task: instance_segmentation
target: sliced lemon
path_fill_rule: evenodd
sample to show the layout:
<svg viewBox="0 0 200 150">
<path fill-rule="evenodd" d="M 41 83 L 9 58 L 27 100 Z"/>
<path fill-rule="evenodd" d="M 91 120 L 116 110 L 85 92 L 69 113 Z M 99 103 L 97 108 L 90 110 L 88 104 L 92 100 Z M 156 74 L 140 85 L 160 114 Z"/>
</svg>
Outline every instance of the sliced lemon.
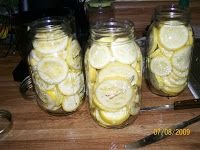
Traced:
<svg viewBox="0 0 200 150">
<path fill-rule="evenodd" d="M 125 64 L 130 64 L 134 62 L 135 60 L 136 62 L 137 56 L 137 48 L 134 42 L 130 41 L 131 42 L 122 43 L 117 41 L 117 39 L 113 42 L 112 43 L 111 48 L 113 55 L 117 61 L 118 61 Z"/>
<path fill-rule="evenodd" d="M 43 91 L 53 89 L 55 86 L 55 84 L 50 84 L 41 79 L 39 75 L 37 74 L 39 73 L 34 73 L 32 76 L 33 81 L 36 86 L 38 86 L 39 89 Z"/>
<path fill-rule="evenodd" d="M 67 52 L 64 50 L 62 50 L 56 53 L 48 54 L 45 55 L 45 57 L 59 58 L 60 59 L 66 60 L 67 56 Z"/>
<path fill-rule="evenodd" d="M 172 95 L 175 95 L 179 93 L 184 90 L 184 89 L 186 85 L 186 84 L 179 87 L 172 87 L 164 86 L 162 90 L 164 93 Z"/>
<path fill-rule="evenodd" d="M 157 34 L 158 36 L 157 32 L 157 28 L 155 27 L 153 27 L 151 32 L 149 36 L 149 40 L 148 38 L 149 42 L 148 40 L 149 44 L 149 48 L 147 49 L 149 49 L 149 53 L 153 53 L 154 51 L 157 47 Z"/>
<path fill-rule="evenodd" d="M 119 109 L 126 105 L 130 100 L 132 98 L 133 92 L 131 85 L 125 78 L 118 78 L 120 77 L 116 78 L 106 79 L 99 83 L 96 87 L 95 92 L 96 98 L 99 103 L 106 108 L 111 109 Z"/>
<path fill-rule="evenodd" d="M 106 122 L 112 125 L 117 125 L 121 124 L 129 118 L 129 114 L 127 109 L 128 108 L 124 107 L 119 110 L 120 111 L 113 112 L 99 111 L 99 113 L 102 119 Z"/>
<path fill-rule="evenodd" d="M 157 75 L 161 76 L 165 76 L 169 75 L 172 69 L 172 67 L 170 61 L 169 62 L 168 58 L 164 57 L 154 57 L 151 61 L 150 63 L 150 67 L 151 71 Z"/>
<path fill-rule="evenodd" d="M 74 94 L 76 95 L 67 96 L 63 99 L 62 103 L 62 107 L 64 111 L 69 112 L 75 111 L 79 106 L 81 102 L 81 100 L 78 94 Z"/>
<path fill-rule="evenodd" d="M 137 83 L 138 81 L 138 75 L 136 71 L 129 65 L 123 64 L 118 62 L 115 62 L 108 64 L 105 68 L 100 71 L 98 77 L 98 81 L 101 82 L 105 79 L 107 78 L 122 77 L 128 79 L 131 83 L 133 85 Z"/>
<path fill-rule="evenodd" d="M 60 82 L 65 79 L 66 76 L 68 72 L 68 67 L 65 61 L 57 58 L 45 58 L 43 59 L 38 63 L 37 68 L 39 75 L 41 78 L 41 79 L 50 84 L 55 84 Z"/>
<path fill-rule="evenodd" d="M 98 71 L 89 64 L 88 65 L 88 78 L 89 82 L 96 82 L 97 72 Z"/>
<path fill-rule="evenodd" d="M 92 67 L 99 69 L 103 68 L 106 65 L 111 61 L 112 56 L 109 48 L 106 46 L 101 45 L 93 44 L 89 51 L 88 58 L 89 56 L 89 63 L 90 63 Z"/>
<path fill-rule="evenodd" d="M 171 81 L 169 77 L 163 77 L 164 85 L 169 87 L 176 88 L 178 86 L 176 85 L 172 82 Z"/>
<path fill-rule="evenodd" d="M 188 27 L 189 35 L 188 45 L 193 45 L 194 40 L 193 35 L 193 31 L 191 26 Z"/>
<path fill-rule="evenodd" d="M 173 56 L 172 57 L 172 64 L 177 70 L 184 71 L 189 69 L 190 61 L 191 50 L 191 46 L 187 46 L 185 47 L 184 47 L 181 49 L 175 52 Z"/>
<path fill-rule="evenodd" d="M 134 95 L 131 100 L 127 105 L 128 106 L 126 106 L 129 113 L 129 114 L 134 115 L 136 115 L 136 106 L 137 108 L 140 102 L 140 97 L 138 91 L 138 90 L 136 87 L 134 90 Z"/>
<path fill-rule="evenodd" d="M 163 55 L 160 49 L 157 49 L 148 55 L 150 56 L 148 57 L 153 58 L 159 56 L 163 56 Z"/>
<path fill-rule="evenodd" d="M 180 48 L 186 44 L 188 40 L 188 37 L 189 33 L 187 27 L 180 23 L 177 23 L 177 21 L 169 21 L 171 22 L 167 22 L 162 25 L 159 31 L 159 41 L 160 43 L 165 49 L 170 50 L 175 50 Z"/>
<path fill-rule="evenodd" d="M 174 53 L 175 52 L 171 51 L 165 49 L 161 47 L 159 47 L 159 48 L 163 54 L 165 56 L 169 58 L 171 58 Z"/>
<path fill-rule="evenodd" d="M 183 78 L 175 79 L 172 77 L 168 76 L 168 80 L 172 83 L 177 86 L 183 86 L 181 85 L 186 84 L 187 80 L 187 78 Z"/>
<path fill-rule="evenodd" d="M 152 85 L 158 89 L 162 89 L 162 88 L 164 85 L 164 81 L 162 77 L 154 74 L 152 73 L 150 73 L 150 81 Z"/>
<path fill-rule="evenodd" d="M 30 66 L 30 68 L 31 66 L 33 70 L 36 70 L 37 68 L 38 61 L 33 58 L 32 59 L 29 55 L 28 57 L 28 63 Z"/>
<path fill-rule="evenodd" d="M 58 92 L 56 88 L 52 88 L 54 89 L 48 90 L 46 91 L 46 95 L 48 100 L 48 104 L 49 102 L 50 104 L 55 102 L 56 106 L 57 106 L 61 105 L 63 96 L 62 97 L 61 93 Z"/>
<path fill-rule="evenodd" d="M 48 39 L 48 38 L 44 40 L 45 39 L 35 39 L 33 42 L 33 47 L 42 53 L 47 54 L 54 53 L 59 51 L 64 50 L 67 45 L 68 40 L 68 36 L 64 36 L 66 37 L 55 39 Z"/>
<path fill-rule="evenodd" d="M 92 114 L 101 125 L 105 126 L 106 125 L 110 126 L 111 124 L 108 123 L 104 121 L 101 117 L 99 113 L 99 110 L 97 109 L 96 108 Z"/>
<path fill-rule="evenodd" d="M 67 62 L 71 68 L 72 67 L 74 69 L 80 70 L 82 67 L 82 61 L 81 52 L 81 48 L 77 40 L 73 40 L 71 43 L 71 47 L 69 49 L 68 47 L 67 54 Z"/>
<path fill-rule="evenodd" d="M 184 77 L 183 78 L 188 76 L 189 72 L 189 69 L 185 70 L 186 71 L 181 71 L 174 68 L 173 67 L 173 72 L 176 76 L 180 77 Z"/>
<path fill-rule="evenodd" d="M 68 73 L 65 79 L 59 84 L 58 83 L 58 87 L 62 94 L 63 93 L 65 95 L 72 95 L 78 92 L 78 91 L 81 87 L 81 79 L 83 75 L 81 72 L 68 72 Z"/>
</svg>

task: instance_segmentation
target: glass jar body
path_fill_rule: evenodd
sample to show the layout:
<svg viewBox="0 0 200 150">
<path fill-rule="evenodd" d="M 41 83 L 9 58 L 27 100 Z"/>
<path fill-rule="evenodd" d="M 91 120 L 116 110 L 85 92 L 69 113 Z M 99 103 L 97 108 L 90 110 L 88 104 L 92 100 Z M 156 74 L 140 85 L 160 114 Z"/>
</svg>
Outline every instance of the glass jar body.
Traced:
<svg viewBox="0 0 200 150">
<path fill-rule="evenodd" d="M 82 60 L 81 49 L 77 40 L 70 33 L 70 29 L 67 23 L 66 23 L 60 18 L 44 18 L 33 23 L 31 27 L 31 32 L 32 40 L 30 41 L 31 49 L 28 58 L 29 69 L 37 96 L 38 96 L 37 101 L 39 106 L 46 111 L 52 114 L 58 115 L 67 114 L 74 112 L 79 108 L 83 101 L 85 91 L 83 71 L 82 68 Z"/>
<path fill-rule="evenodd" d="M 190 62 L 193 44 L 193 34 L 192 29 L 189 23 L 189 19 L 186 10 L 181 9 L 177 7 L 165 7 L 158 10 L 156 15 L 154 21 L 150 27 L 148 36 L 146 64 L 146 75 L 149 87 L 152 92 L 158 95 L 165 96 L 175 96 L 179 94 L 184 90 L 187 85 L 189 72 L 190 68 Z"/>
<path fill-rule="evenodd" d="M 112 20 L 108 21 L 102 22 L 96 24 L 91 30 L 91 37 L 86 51 L 85 58 L 85 68 L 87 84 L 87 88 L 89 96 L 90 113 L 94 120 L 101 126 L 108 128 L 121 128 L 133 122 L 139 112 L 140 108 L 141 91 L 142 73 L 142 57 L 139 46 L 134 42 L 132 27 L 126 23 Z"/>
</svg>

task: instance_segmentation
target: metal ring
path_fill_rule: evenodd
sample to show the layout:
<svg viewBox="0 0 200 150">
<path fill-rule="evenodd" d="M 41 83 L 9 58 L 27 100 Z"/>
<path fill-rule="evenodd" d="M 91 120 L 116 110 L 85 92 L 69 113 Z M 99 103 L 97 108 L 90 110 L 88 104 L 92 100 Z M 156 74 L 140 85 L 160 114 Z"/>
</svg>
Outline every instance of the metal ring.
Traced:
<svg viewBox="0 0 200 150">
<path fill-rule="evenodd" d="M 9 131 L 11 129 L 13 122 L 12 118 L 12 114 L 8 111 L 3 109 L 0 109 L 0 118 L 4 118 L 5 119 L 9 122 L 7 126 L 4 128 L 0 129 L 0 135 L 5 133 Z"/>
</svg>

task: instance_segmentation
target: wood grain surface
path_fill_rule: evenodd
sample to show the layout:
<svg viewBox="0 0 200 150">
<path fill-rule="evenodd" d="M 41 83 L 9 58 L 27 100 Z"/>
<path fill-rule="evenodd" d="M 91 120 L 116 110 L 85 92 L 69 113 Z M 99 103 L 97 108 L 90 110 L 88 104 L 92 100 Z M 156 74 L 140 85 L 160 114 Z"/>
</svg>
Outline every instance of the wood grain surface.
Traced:
<svg viewBox="0 0 200 150">
<path fill-rule="evenodd" d="M 106 129 L 101 127 L 90 117 L 87 99 L 79 111 L 71 115 L 65 116 L 53 116 L 48 114 L 39 108 L 34 100 L 30 101 L 23 99 L 19 91 L 19 83 L 14 81 L 13 82 L 12 72 L 20 60 L 20 56 L 9 56 L 6 58 L 0 58 L 0 109 L 7 109 L 13 114 L 13 127 L 9 132 L 0 138 L 0 150 L 25 150 L 29 149 L 44 150 L 61 150 L 59 149 L 80 150 L 119 150 L 124 149 L 124 144 L 137 140 L 153 133 L 154 128 L 166 128 L 172 125 L 176 124 L 200 114 L 200 109 L 180 110 L 175 111 L 171 110 L 163 111 L 142 112 L 138 117 L 134 123 L 122 129 Z M 178 136 L 174 135 L 169 137 L 168 138 L 143 148 L 149 150 L 170 150 L 190 150 L 199 149 L 200 145 L 200 123 L 196 123 L 188 127 L 191 131 L 191 134 L 187 136 Z M 142 106 L 152 106 L 170 103 L 176 100 L 180 100 L 192 98 L 192 96 L 188 89 L 186 90 L 178 96 L 172 98 L 160 97 L 151 93 L 143 82 L 142 93 Z"/>
</svg>

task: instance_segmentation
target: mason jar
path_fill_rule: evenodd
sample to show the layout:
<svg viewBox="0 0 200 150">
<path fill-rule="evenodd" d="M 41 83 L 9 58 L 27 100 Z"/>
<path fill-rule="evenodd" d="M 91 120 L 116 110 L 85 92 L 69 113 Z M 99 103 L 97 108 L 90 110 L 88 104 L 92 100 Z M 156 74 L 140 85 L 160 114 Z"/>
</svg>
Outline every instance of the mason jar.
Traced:
<svg viewBox="0 0 200 150">
<path fill-rule="evenodd" d="M 30 52 L 28 56 L 28 62 L 33 83 L 36 92 L 38 97 L 37 101 L 39 106 L 43 109 L 50 113 L 55 114 L 66 114 L 74 112 L 78 109 L 83 102 L 84 92 L 85 91 L 83 70 L 82 65 L 82 60 L 81 49 L 78 42 L 75 37 L 71 33 L 71 29 L 69 25 L 69 22 L 59 17 L 48 17 L 37 20 L 30 25 L 31 45 Z"/>
<path fill-rule="evenodd" d="M 110 20 L 97 22 L 91 29 L 91 35 L 85 56 L 85 66 L 87 85 L 89 99 L 90 111 L 91 115 L 96 122 L 100 125 L 107 128 L 121 128 L 133 122 L 139 112 L 140 108 L 141 91 L 142 75 L 142 57 L 141 52 L 139 47 L 134 40 L 134 27 L 132 23 L 128 21 L 122 21 L 111 19 Z"/>
<path fill-rule="evenodd" d="M 188 81 L 188 77 L 190 70 L 191 55 L 192 51 L 193 43 L 193 32 L 190 23 L 190 15 L 188 9 L 183 9 L 177 6 L 171 5 L 173 6 L 162 6 L 158 7 L 155 11 L 154 20 L 149 29 L 147 46 L 146 65 L 146 76 L 149 87 L 152 92 L 158 95 L 165 96 L 175 96 L 179 94 L 186 88 Z"/>
</svg>

